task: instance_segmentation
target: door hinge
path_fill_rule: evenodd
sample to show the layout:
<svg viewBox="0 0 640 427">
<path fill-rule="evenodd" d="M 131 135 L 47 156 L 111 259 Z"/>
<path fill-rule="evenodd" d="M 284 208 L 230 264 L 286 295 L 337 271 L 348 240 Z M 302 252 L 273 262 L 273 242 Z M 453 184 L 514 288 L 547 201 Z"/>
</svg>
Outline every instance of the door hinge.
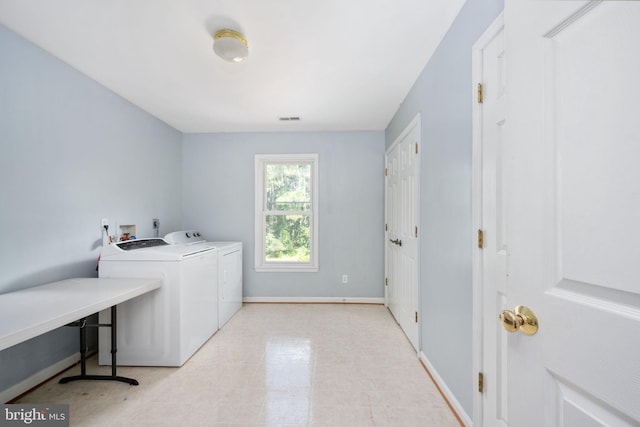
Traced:
<svg viewBox="0 0 640 427">
<path fill-rule="evenodd" d="M 478 83 L 477 88 L 477 102 L 481 104 L 483 103 L 483 85 L 480 83 Z"/>
<path fill-rule="evenodd" d="M 418 154 L 418 143 L 415 143 L 415 154 Z"/>
<path fill-rule="evenodd" d="M 418 320 L 418 313 L 416 310 L 415 315 L 415 321 L 417 324 Z"/>
<path fill-rule="evenodd" d="M 388 176 L 388 168 L 385 168 L 385 176 Z"/>
<path fill-rule="evenodd" d="M 385 231 L 388 231 L 388 224 L 385 224 Z"/>
<path fill-rule="evenodd" d="M 417 239 L 418 235 L 418 228 L 419 227 L 415 226 L 415 236 Z"/>
<path fill-rule="evenodd" d="M 483 230 L 479 229 L 478 228 L 477 243 L 478 248 L 482 249 L 484 245 L 484 235 Z"/>
<path fill-rule="evenodd" d="M 388 286 L 389 282 L 388 278 L 385 278 L 385 286 Z"/>
<path fill-rule="evenodd" d="M 478 391 L 481 393 L 483 393 L 484 385 L 484 376 L 482 372 L 479 372 L 478 375 Z"/>
</svg>

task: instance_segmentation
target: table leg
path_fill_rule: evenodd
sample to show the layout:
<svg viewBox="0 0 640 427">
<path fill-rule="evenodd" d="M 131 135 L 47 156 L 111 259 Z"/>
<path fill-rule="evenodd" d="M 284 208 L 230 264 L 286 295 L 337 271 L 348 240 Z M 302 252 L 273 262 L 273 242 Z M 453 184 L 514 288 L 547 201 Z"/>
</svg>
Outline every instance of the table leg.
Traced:
<svg viewBox="0 0 640 427">
<path fill-rule="evenodd" d="M 106 325 L 96 324 L 98 325 L 86 325 L 86 318 L 82 319 L 79 325 L 80 329 L 81 374 L 79 375 L 62 378 L 58 383 L 63 384 L 71 381 L 84 380 L 105 380 L 125 382 L 131 385 L 139 385 L 138 381 L 134 379 L 120 376 L 117 376 L 117 362 L 116 358 L 117 348 L 117 311 L 116 306 L 111 306 L 111 324 Z M 111 327 L 111 353 L 112 357 L 111 364 L 111 375 L 86 375 L 86 353 L 87 349 L 86 338 L 86 327 L 94 326 L 98 327 L 105 326 Z"/>
</svg>

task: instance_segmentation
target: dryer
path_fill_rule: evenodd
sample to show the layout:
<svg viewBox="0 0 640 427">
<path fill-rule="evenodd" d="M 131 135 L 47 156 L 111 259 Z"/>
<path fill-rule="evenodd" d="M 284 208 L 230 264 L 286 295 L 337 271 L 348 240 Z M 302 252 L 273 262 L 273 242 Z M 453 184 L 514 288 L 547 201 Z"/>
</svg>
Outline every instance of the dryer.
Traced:
<svg viewBox="0 0 640 427">
<path fill-rule="evenodd" d="M 222 328 L 237 311 L 242 307 L 243 301 L 243 247 L 242 242 L 212 242 L 206 241 L 199 231 L 193 230 L 171 232 L 164 236 L 164 240 L 170 244 L 177 245 L 182 245 L 186 247 L 215 247 L 218 252 L 218 328 Z"/>
<path fill-rule="evenodd" d="M 157 291 L 118 305 L 118 333 L 117 352 L 119 365 L 148 366 L 181 366 L 218 330 L 218 252 L 214 246 L 200 246 L 170 245 L 162 239 L 154 238 L 113 243 L 102 248 L 99 265 L 99 277 L 145 277 L 162 279 L 162 285 Z M 109 330 L 99 329 L 99 364 L 111 364 Z M 100 323 L 110 323 L 110 311 L 99 313 Z"/>
</svg>

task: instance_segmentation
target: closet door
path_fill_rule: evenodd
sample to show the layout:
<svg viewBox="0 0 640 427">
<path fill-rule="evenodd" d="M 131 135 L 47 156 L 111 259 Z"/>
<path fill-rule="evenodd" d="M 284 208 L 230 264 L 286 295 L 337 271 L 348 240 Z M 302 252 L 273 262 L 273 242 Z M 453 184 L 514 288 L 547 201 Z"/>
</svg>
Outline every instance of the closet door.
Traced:
<svg viewBox="0 0 640 427">
<path fill-rule="evenodd" d="M 419 117 L 409 126 L 392 146 L 386 156 L 386 259 L 387 273 L 386 282 L 388 307 L 416 350 L 419 350 L 418 275 L 418 225 L 419 151 L 420 126 Z"/>
</svg>

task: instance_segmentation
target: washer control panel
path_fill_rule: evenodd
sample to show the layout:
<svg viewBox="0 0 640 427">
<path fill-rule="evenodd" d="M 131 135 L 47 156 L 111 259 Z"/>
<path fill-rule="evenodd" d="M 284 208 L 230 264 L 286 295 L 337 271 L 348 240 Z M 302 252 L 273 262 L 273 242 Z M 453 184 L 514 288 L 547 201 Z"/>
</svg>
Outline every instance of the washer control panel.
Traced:
<svg viewBox="0 0 640 427">
<path fill-rule="evenodd" d="M 200 232 L 195 230 L 185 230 L 181 231 L 177 231 L 169 233 L 163 237 L 165 241 L 170 244 L 185 244 L 192 243 L 201 242 L 205 241 Z"/>
</svg>

